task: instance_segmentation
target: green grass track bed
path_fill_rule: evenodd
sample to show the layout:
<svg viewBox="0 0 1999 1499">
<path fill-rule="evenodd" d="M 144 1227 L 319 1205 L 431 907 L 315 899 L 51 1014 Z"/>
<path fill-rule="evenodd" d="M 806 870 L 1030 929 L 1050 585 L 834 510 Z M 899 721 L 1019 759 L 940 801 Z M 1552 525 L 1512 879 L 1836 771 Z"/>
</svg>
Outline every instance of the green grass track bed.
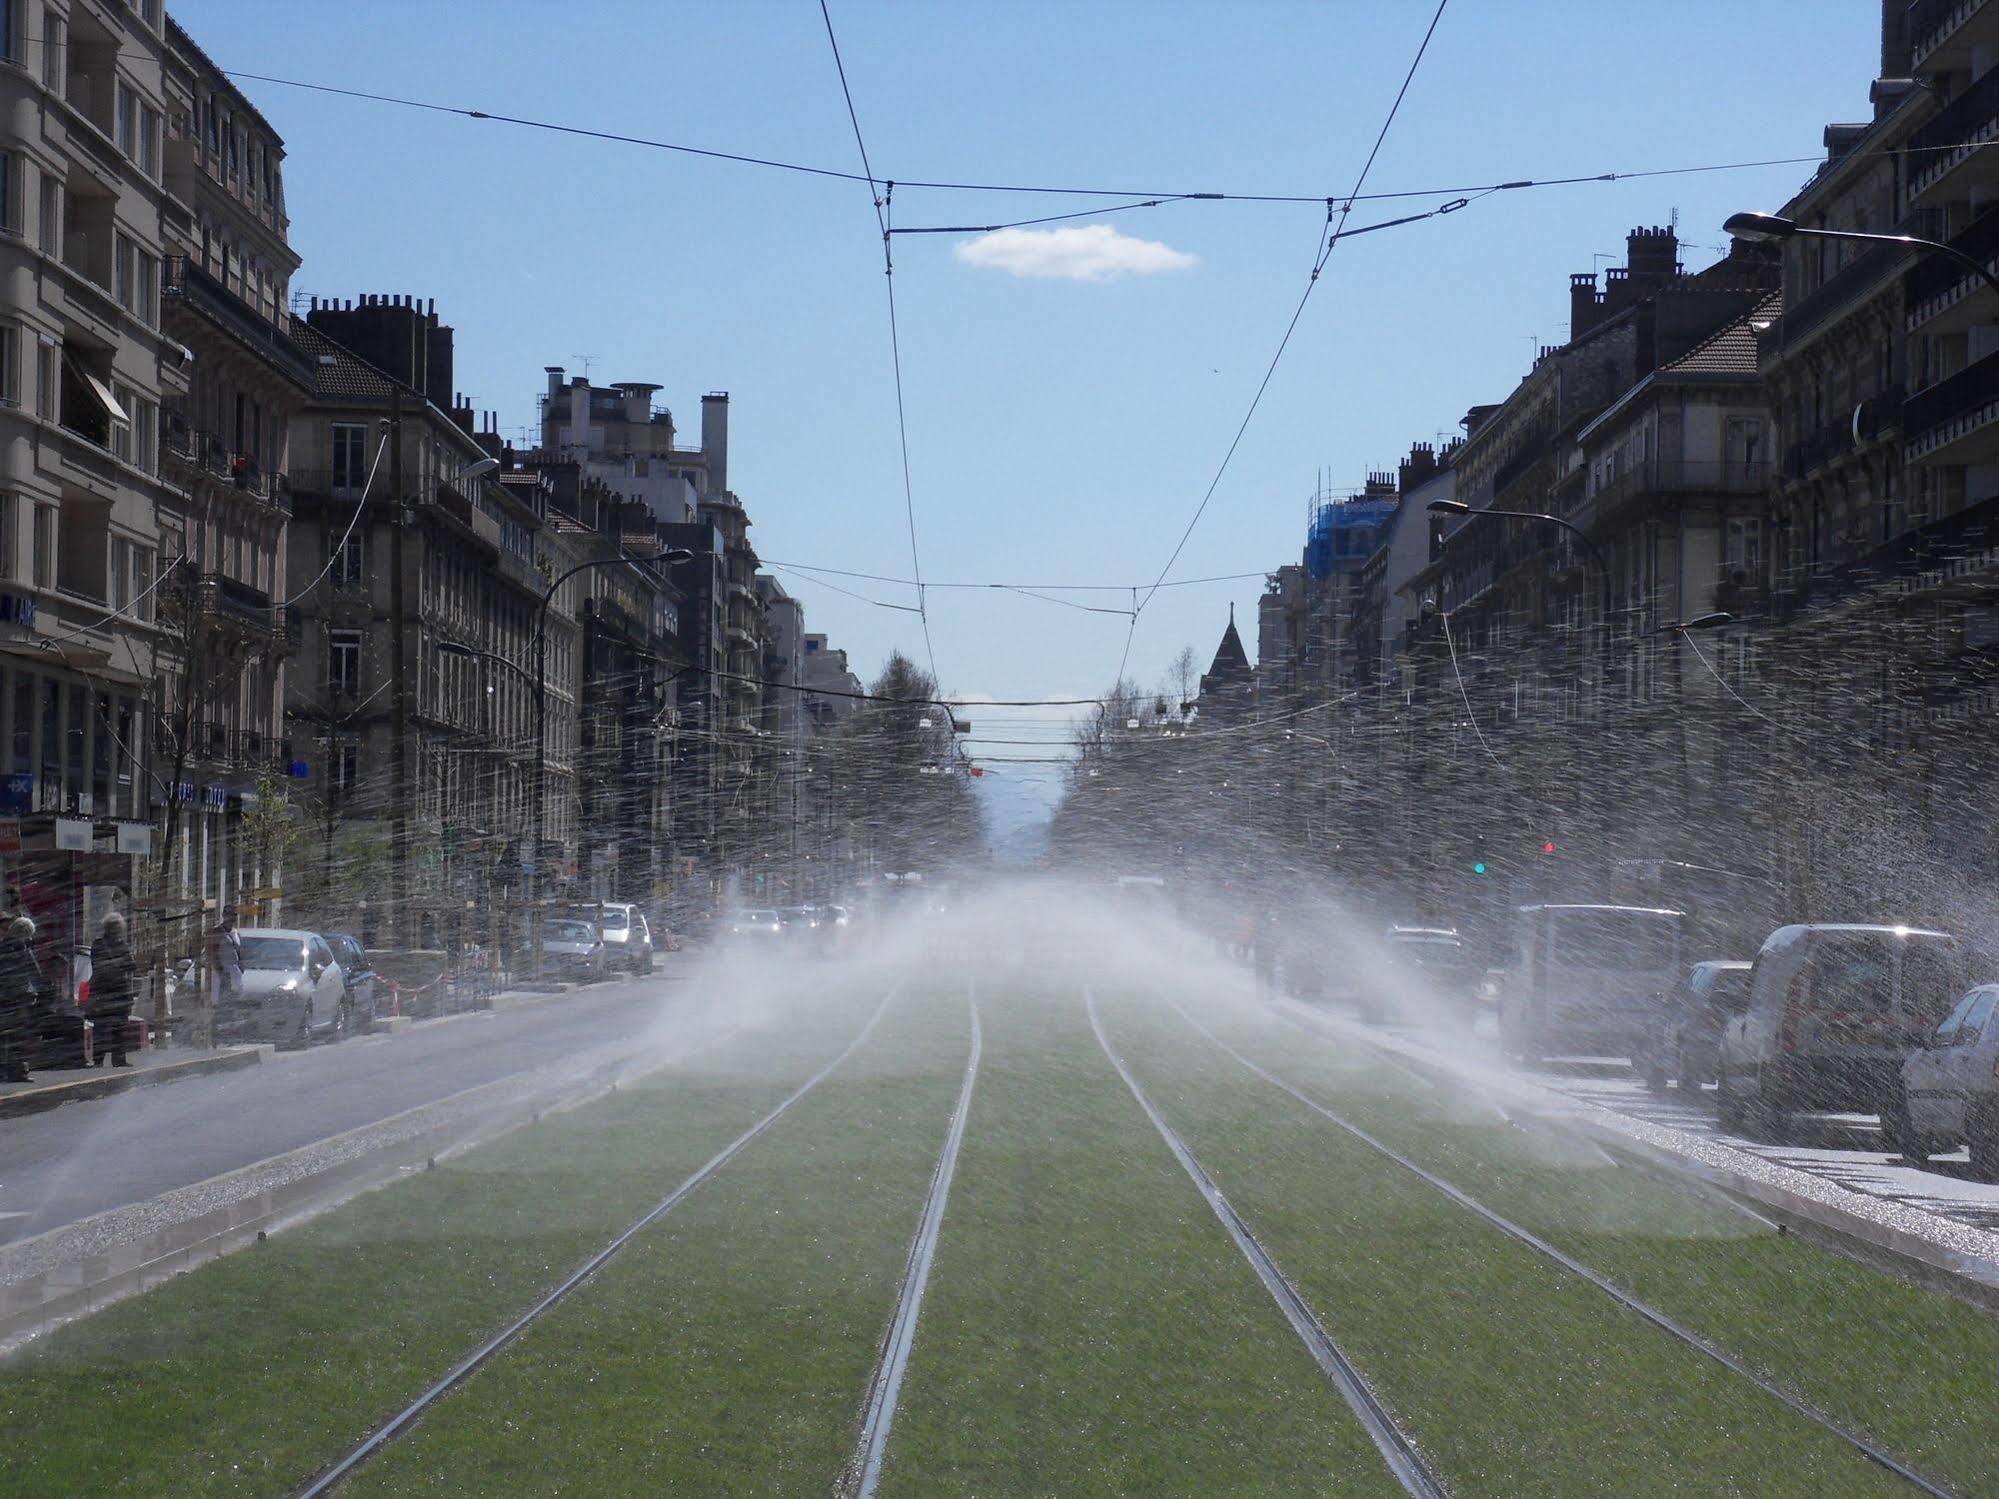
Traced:
<svg viewBox="0 0 1999 1499">
<path fill-rule="evenodd" d="M 638 1217 L 841 1049 L 870 1013 L 880 995 L 831 997 L 805 1015 L 731 1039 L 613 1097 L 525 1128 L 53 1333 L 0 1364 L 0 1493 L 8 1496 L 274 1494 L 291 1489 L 331 1462 Z"/>
<path fill-rule="evenodd" d="M 908 1251 L 962 1079 L 971 1037 L 967 1004 L 941 987 L 899 999 L 867 1046 L 713 1178 L 351 1480 L 343 1494 L 827 1494 L 851 1456 L 868 1379 L 892 1314 Z"/>
<path fill-rule="evenodd" d="M 985 1060 L 883 1471 L 883 1495 L 1388 1494 L 1400 1492 L 1361 1427 L 1308 1354 L 1098 1049 L 1074 993 L 1043 1002 L 1017 992 L 984 1009 Z"/>
</svg>

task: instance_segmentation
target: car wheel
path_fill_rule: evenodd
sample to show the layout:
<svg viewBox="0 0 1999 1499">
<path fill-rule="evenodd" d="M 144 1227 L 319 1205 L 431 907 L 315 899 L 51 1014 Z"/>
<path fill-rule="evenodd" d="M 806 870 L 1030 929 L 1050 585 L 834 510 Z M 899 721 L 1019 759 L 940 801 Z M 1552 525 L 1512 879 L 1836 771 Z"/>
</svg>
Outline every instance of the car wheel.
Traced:
<svg viewBox="0 0 1999 1499">
<path fill-rule="evenodd" d="M 1685 1047 L 1676 1048 L 1673 1072 L 1681 1094 L 1691 1096 L 1699 1093 L 1704 1081 Z"/>
<path fill-rule="evenodd" d="M 312 1037 L 311 1026 L 311 1005 L 309 999 L 301 1008 L 298 1022 L 290 1042 L 290 1048 L 298 1050 L 305 1050 L 310 1046 Z"/>
<path fill-rule="evenodd" d="M 1999 1118 L 1989 1109 L 1973 1109 L 1967 1122 L 1967 1134 L 1972 1173 L 1984 1181 L 1999 1181 Z"/>
<path fill-rule="evenodd" d="M 1726 1130 L 1738 1133 L 1745 1131 L 1748 1121 L 1747 1105 L 1731 1081 L 1728 1055 L 1724 1052 L 1717 1057 L 1718 1088 L 1716 1101 L 1719 1124 Z"/>
<path fill-rule="evenodd" d="M 1650 1092 L 1657 1094 L 1663 1094 L 1667 1091 L 1670 1079 L 1661 1059 L 1655 1055 L 1649 1055 L 1640 1061 L 1639 1066 L 1645 1085 Z"/>
<path fill-rule="evenodd" d="M 1905 1092 L 1898 1089 L 1882 1102 L 1879 1114 L 1882 1139 L 1889 1151 L 1919 1164 L 1926 1161 L 1931 1152 L 1930 1143 L 1917 1134 L 1912 1123 Z"/>
<path fill-rule="evenodd" d="M 330 1041 L 336 1044 L 348 1038 L 352 1027 L 351 1004 L 344 998 L 337 1006 L 330 1033 Z"/>
</svg>

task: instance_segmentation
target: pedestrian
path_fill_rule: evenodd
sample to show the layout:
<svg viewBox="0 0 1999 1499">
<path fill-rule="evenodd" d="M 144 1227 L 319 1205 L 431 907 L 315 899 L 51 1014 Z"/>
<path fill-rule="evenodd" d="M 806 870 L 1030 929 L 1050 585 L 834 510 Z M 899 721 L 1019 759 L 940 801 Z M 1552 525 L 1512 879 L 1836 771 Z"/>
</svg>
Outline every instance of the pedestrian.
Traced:
<svg viewBox="0 0 1999 1499">
<path fill-rule="evenodd" d="M 133 963 L 124 917 L 115 910 L 106 916 L 92 951 L 92 969 L 87 1016 L 93 1024 L 97 1045 L 108 1065 L 119 1067 L 132 1066 L 126 1051 L 126 1032 L 135 999 Z"/>
<path fill-rule="evenodd" d="M 233 1001 L 242 993 L 241 945 L 233 914 L 225 912 L 210 937 L 209 956 L 211 974 L 210 999 L 206 1024 L 197 1028 L 203 1033 L 201 1044 L 212 1044 L 215 1012 L 224 1000 Z"/>
<path fill-rule="evenodd" d="M 0 1082 L 30 1082 L 29 1061 L 32 1054 L 40 1010 L 41 970 L 33 946 L 36 929 L 33 920 L 20 914 L 0 928 Z"/>
</svg>

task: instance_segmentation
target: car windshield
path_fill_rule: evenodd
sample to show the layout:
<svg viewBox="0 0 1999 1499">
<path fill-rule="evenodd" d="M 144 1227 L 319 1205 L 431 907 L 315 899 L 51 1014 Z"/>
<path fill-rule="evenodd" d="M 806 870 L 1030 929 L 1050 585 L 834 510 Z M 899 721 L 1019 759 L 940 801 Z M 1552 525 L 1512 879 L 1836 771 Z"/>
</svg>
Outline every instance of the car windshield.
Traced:
<svg viewBox="0 0 1999 1499">
<path fill-rule="evenodd" d="M 1646 911 L 1609 909 L 1582 909 L 1551 913 L 1551 960 L 1563 966 L 1625 972 L 1644 972 L 1671 967 L 1675 960 L 1680 921 L 1676 916 Z"/>
<path fill-rule="evenodd" d="M 1968 1008 L 1948 1047 L 1920 1043 L 1999 971 L 1999 0 L 486 0 L 0 0 L 0 1496 L 1295 1496 L 1999 1496 L 1999 1015 Z"/>
<path fill-rule="evenodd" d="M 307 944 L 302 939 L 265 936 L 243 936 L 240 940 L 241 951 L 240 962 L 244 970 L 289 971 L 301 970 L 306 967 Z"/>
</svg>

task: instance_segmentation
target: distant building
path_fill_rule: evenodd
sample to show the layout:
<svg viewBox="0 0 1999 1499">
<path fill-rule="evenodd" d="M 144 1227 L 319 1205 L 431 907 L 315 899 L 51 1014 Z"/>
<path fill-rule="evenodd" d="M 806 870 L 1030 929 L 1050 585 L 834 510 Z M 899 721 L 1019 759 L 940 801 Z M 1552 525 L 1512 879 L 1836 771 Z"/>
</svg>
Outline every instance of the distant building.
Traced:
<svg viewBox="0 0 1999 1499">
<path fill-rule="evenodd" d="M 1202 720 L 1211 726 L 1218 720 L 1224 723 L 1238 721 L 1248 716 L 1254 707 L 1255 673 L 1249 661 L 1235 622 L 1234 607 L 1231 603 L 1229 619 L 1208 671 L 1200 679 L 1198 707 Z"/>
</svg>

